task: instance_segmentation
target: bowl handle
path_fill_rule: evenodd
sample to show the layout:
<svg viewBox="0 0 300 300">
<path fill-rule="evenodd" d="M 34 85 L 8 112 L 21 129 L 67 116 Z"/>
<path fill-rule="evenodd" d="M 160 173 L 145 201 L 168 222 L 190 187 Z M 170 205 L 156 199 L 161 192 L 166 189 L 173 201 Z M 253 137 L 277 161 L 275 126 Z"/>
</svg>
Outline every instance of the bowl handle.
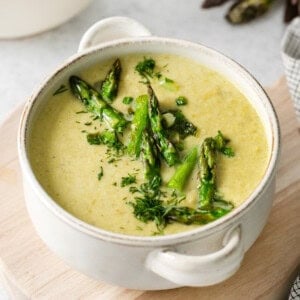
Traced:
<svg viewBox="0 0 300 300">
<path fill-rule="evenodd" d="M 79 44 L 78 53 L 92 47 L 96 46 L 102 43 L 116 40 L 126 38 L 134 37 L 149 36 L 151 35 L 150 31 L 141 24 L 135 20 L 130 18 L 117 16 L 104 19 L 97 22 L 88 29 L 84 34 Z"/>
<path fill-rule="evenodd" d="M 170 251 L 166 249 L 161 249 L 155 250 L 148 255 L 146 262 L 147 268 L 164 278 L 181 286 L 193 286 L 198 287 L 216 284 L 227 279 L 235 273 L 239 268 L 244 256 L 244 249 L 241 237 L 241 225 L 227 231 L 223 239 L 223 248 L 215 252 L 204 255 L 196 256 L 191 256 Z"/>
</svg>

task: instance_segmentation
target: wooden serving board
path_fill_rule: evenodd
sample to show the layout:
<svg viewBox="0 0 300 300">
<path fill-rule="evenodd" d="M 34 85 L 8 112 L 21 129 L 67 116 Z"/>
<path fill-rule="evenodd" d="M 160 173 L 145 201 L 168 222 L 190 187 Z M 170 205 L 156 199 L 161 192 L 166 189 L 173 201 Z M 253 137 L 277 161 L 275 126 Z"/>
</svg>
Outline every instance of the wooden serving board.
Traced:
<svg viewBox="0 0 300 300">
<path fill-rule="evenodd" d="M 285 80 L 281 79 L 274 87 L 268 90 L 279 116 L 282 133 L 282 156 L 277 178 L 277 190 L 273 208 L 268 223 L 263 232 L 251 249 L 246 253 L 245 258 L 239 271 L 230 279 L 213 287 L 199 288 L 185 288 L 163 291 L 143 291 L 129 290 L 94 280 L 72 269 L 52 253 L 37 236 L 27 214 L 22 193 L 21 176 L 17 156 L 16 141 L 17 129 L 22 106 L 15 110 L 0 127 L 0 267 L 1 276 L 13 299 L 156 299 L 286 299 L 293 280 L 299 271 L 300 255 L 300 133 L 288 92 Z"/>
</svg>

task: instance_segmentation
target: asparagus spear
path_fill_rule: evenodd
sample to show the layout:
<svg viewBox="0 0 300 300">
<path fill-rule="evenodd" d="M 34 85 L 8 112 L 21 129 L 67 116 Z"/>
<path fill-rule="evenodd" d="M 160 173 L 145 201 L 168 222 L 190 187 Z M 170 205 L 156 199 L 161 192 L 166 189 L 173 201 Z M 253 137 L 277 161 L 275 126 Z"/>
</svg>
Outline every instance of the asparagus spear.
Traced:
<svg viewBox="0 0 300 300">
<path fill-rule="evenodd" d="M 188 225 L 193 224 L 205 224 L 215 220 L 223 216 L 233 209 L 233 205 L 227 204 L 227 206 L 221 207 L 213 207 L 209 210 L 201 210 L 183 206 L 175 206 L 168 210 L 165 215 L 166 221 L 164 222 L 168 223 L 172 222 L 176 222 Z"/>
<path fill-rule="evenodd" d="M 215 208 L 216 212 L 218 208 L 229 209 L 232 205 L 231 203 L 221 199 L 217 194 L 216 183 L 216 161 L 217 151 L 222 153 L 227 156 L 233 156 L 234 154 L 233 150 L 229 147 L 225 147 L 229 141 L 229 140 L 225 138 L 219 130 L 218 135 L 214 138 L 210 137 L 205 139 L 200 149 L 199 164 L 200 169 L 199 176 L 200 181 L 198 190 L 199 194 L 199 209 L 208 209 L 210 210 Z"/>
<path fill-rule="evenodd" d="M 142 158 L 145 168 L 145 177 L 148 182 L 148 187 L 153 190 L 157 190 L 160 185 L 161 185 L 160 166 L 160 161 L 159 161 L 157 149 L 152 138 L 148 133 L 147 129 L 144 129 L 144 130 L 142 134 L 142 139 L 141 146 Z"/>
<path fill-rule="evenodd" d="M 231 202 L 223 200 L 224 199 L 215 199 L 213 203 L 212 214 L 217 218 L 218 218 L 222 216 L 231 211 L 234 207 L 234 206 Z"/>
<path fill-rule="evenodd" d="M 230 8 L 226 16 L 227 20 L 231 23 L 236 24 L 245 23 L 250 21 L 263 14 L 269 9 L 271 5 L 274 0 L 240 0 L 233 4 Z"/>
<path fill-rule="evenodd" d="M 122 113 L 118 111 L 112 107 L 106 102 L 102 98 L 100 94 L 95 90 L 87 83 L 78 77 L 76 76 L 70 76 L 69 81 L 72 93 L 80 100 L 82 101 L 88 111 L 99 117 L 100 119 L 105 121 L 109 128 L 114 130 L 117 132 L 123 132 L 128 122 L 127 122 Z"/>
<path fill-rule="evenodd" d="M 115 99 L 117 95 L 121 72 L 121 63 L 119 59 L 116 59 L 112 66 L 101 85 L 101 90 L 100 92 L 104 100 L 110 103 Z"/>
<path fill-rule="evenodd" d="M 166 215 L 166 218 L 168 223 L 172 222 L 176 222 L 188 225 L 193 224 L 205 224 L 215 220 L 217 218 L 213 213 L 206 211 L 208 212 L 202 212 L 189 207 L 183 206 L 175 206 L 169 210 Z"/>
<path fill-rule="evenodd" d="M 216 178 L 216 155 L 215 142 L 213 138 L 206 138 L 203 143 L 200 149 L 199 166 L 200 166 L 199 179 L 200 177 L 199 196 L 199 208 L 209 208 L 213 202 L 213 200 L 216 188 L 215 180 Z"/>
<path fill-rule="evenodd" d="M 171 188 L 175 189 L 181 192 L 182 192 L 184 186 L 187 180 L 195 166 L 197 159 L 197 148 L 193 148 L 186 156 L 182 164 L 178 167 L 168 183 L 168 187 Z"/>
<path fill-rule="evenodd" d="M 136 100 L 136 109 L 134 115 L 134 117 L 131 123 L 131 129 L 132 129 L 130 137 L 130 142 L 127 148 L 128 153 L 137 157 L 139 157 L 141 149 L 142 136 L 144 131 L 147 126 L 148 122 L 148 96 L 146 95 L 140 95 Z"/>
<path fill-rule="evenodd" d="M 178 154 L 175 148 L 171 142 L 167 139 L 165 131 L 162 125 L 162 118 L 161 114 L 159 110 L 159 105 L 158 100 L 153 90 L 150 85 L 148 85 L 149 105 L 149 116 L 151 127 L 156 144 L 162 156 L 166 162 L 169 166 L 173 166 L 178 160 Z"/>
<path fill-rule="evenodd" d="M 175 222 L 188 225 L 193 224 L 206 224 L 217 219 L 226 214 L 231 210 L 233 206 L 221 208 L 222 207 L 214 208 L 205 211 L 184 206 L 173 205 L 169 205 L 165 203 L 158 197 L 154 197 L 150 196 L 146 193 L 141 197 L 137 197 L 135 203 L 131 203 L 134 209 L 134 215 L 140 220 L 146 223 L 149 221 L 155 221 L 158 229 L 162 230 L 167 224 Z"/>
</svg>

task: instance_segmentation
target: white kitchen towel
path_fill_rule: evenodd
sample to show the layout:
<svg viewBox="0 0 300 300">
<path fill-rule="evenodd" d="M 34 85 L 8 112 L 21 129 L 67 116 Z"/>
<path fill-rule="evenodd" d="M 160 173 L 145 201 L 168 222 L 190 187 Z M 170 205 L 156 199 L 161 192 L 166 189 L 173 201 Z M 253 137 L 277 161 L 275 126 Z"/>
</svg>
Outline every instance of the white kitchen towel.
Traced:
<svg viewBox="0 0 300 300">
<path fill-rule="evenodd" d="M 291 23 L 288 27 L 283 38 L 281 47 L 283 63 L 284 63 L 285 71 L 290 93 L 292 97 L 294 104 L 295 109 L 298 120 L 300 123 L 300 17 L 296 17 Z M 289 300 L 300 300 L 300 276 L 298 276 L 294 282 L 290 292 Z"/>
<path fill-rule="evenodd" d="M 300 300 L 300 280 L 299 276 L 298 276 L 295 281 L 291 289 L 290 296 L 289 295 L 289 300 Z"/>
<path fill-rule="evenodd" d="M 292 97 L 298 120 L 300 123 L 300 17 L 296 17 L 291 23 L 288 27 L 283 38 L 281 47 L 283 63 L 284 63 L 285 71 L 290 93 Z"/>
</svg>

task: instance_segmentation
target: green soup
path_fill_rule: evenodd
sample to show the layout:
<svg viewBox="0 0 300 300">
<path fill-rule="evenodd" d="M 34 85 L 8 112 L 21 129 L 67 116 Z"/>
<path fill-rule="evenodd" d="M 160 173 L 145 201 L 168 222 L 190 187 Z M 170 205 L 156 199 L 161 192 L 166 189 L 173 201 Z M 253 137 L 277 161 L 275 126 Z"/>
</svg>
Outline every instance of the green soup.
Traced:
<svg viewBox="0 0 300 300">
<path fill-rule="evenodd" d="M 93 120 L 90 113 L 77 113 L 85 109 L 83 104 L 71 94 L 70 89 L 68 90 L 51 97 L 34 121 L 33 128 L 29 141 L 29 152 L 31 164 L 37 178 L 43 187 L 58 204 L 71 214 L 88 223 L 109 231 L 132 235 L 150 236 L 158 231 L 154 222 L 144 223 L 134 217 L 132 206 L 128 204 L 134 197 L 127 187 L 121 187 L 122 178 L 134 173 L 137 184 L 145 181 L 142 162 L 125 155 L 112 162 L 108 158 L 106 145 L 91 145 L 87 143 L 86 134 L 103 130 L 104 125 L 97 120 Z M 183 94 L 189 102 L 180 108 L 184 114 L 198 129 L 197 134 L 184 139 L 185 147 L 182 156 L 191 147 L 200 145 L 206 137 L 215 136 L 219 130 L 231 140 L 229 145 L 235 150 L 235 156 L 230 158 L 220 155 L 218 159 L 217 178 L 218 190 L 226 200 L 231 201 L 237 207 L 248 197 L 258 184 L 264 174 L 268 160 L 269 150 L 264 129 L 259 116 L 239 90 L 219 74 L 191 60 L 179 56 L 160 54 L 149 55 L 156 61 L 157 67 L 169 78 L 175 81 L 178 89 L 171 91 L 160 85 L 158 80 L 151 83 L 162 108 L 176 108 L 175 99 Z M 143 60 L 143 55 L 121 56 L 122 72 L 118 95 L 112 105 L 126 115 L 129 106 L 123 103 L 122 99 L 127 96 L 135 98 L 142 94 L 146 94 L 147 90 L 135 68 L 137 62 Z M 78 75 L 91 84 L 105 77 L 112 64 L 113 59 L 85 70 Z M 197 203 L 197 168 L 194 169 L 184 190 L 186 197 L 180 204 L 194 208 Z M 193 229 L 200 225 L 187 225 L 172 222 L 164 230 L 165 235 Z M 176 169 L 163 164 L 161 171 L 163 183 L 167 182 Z M 101 180 L 97 177 L 102 167 L 103 173 Z"/>
</svg>

